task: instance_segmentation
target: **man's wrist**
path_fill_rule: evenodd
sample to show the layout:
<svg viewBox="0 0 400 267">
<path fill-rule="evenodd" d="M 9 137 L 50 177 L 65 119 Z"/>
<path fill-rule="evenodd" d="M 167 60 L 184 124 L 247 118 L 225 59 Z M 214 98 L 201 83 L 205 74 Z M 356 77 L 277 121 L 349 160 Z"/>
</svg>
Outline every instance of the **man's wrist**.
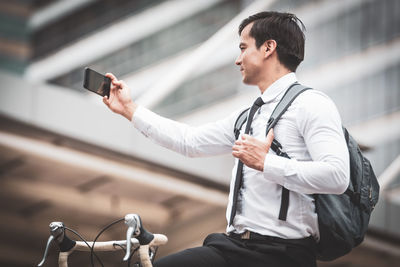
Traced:
<svg viewBox="0 0 400 267">
<path fill-rule="evenodd" d="M 137 104 L 132 101 L 133 102 L 131 102 L 126 106 L 126 110 L 123 115 L 126 118 L 130 121 L 132 121 L 133 116 L 137 108 Z"/>
</svg>

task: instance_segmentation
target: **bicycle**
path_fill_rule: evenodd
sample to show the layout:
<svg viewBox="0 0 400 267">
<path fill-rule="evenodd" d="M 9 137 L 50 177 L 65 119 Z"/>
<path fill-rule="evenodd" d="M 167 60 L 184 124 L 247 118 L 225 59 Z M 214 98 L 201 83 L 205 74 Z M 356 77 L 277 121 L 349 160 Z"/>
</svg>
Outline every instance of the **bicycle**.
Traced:
<svg viewBox="0 0 400 267">
<path fill-rule="evenodd" d="M 144 229 L 140 216 L 136 214 L 127 214 L 125 217 L 114 222 L 102 229 L 93 241 L 87 241 L 77 232 L 67 227 L 61 222 L 53 222 L 49 224 L 50 232 L 50 236 L 48 239 L 43 258 L 41 262 L 36 266 L 41 267 L 45 263 L 50 245 L 53 241 L 57 243 L 60 249 L 58 263 L 60 267 L 68 267 L 68 256 L 75 251 L 84 251 L 91 252 L 91 260 L 92 266 L 94 266 L 93 257 L 94 255 L 103 267 L 103 264 L 94 252 L 99 251 L 110 251 L 125 250 L 125 255 L 123 259 L 130 267 L 130 262 L 133 257 L 137 259 L 133 266 L 144 267 L 153 267 L 152 263 L 155 257 L 158 247 L 167 243 L 168 240 L 166 236 L 162 234 L 153 234 Z M 126 234 L 127 238 L 126 240 L 120 240 L 96 242 L 99 237 L 106 229 L 123 220 L 128 227 Z M 69 230 L 81 238 L 82 241 L 71 240 L 66 234 L 65 230 Z"/>
</svg>

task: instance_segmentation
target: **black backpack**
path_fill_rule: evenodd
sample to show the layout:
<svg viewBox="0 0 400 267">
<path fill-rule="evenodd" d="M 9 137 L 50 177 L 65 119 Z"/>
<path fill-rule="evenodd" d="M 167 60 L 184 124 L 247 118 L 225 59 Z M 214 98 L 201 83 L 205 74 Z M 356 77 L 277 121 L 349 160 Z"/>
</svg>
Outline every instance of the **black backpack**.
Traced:
<svg viewBox="0 0 400 267">
<path fill-rule="evenodd" d="M 330 261 L 349 253 L 351 250 L 362 242 L 366 233 L 371 213 L 378 201 L 379 193 L 379 185 L 371 165 L 368 159 L 364 157 L 357 143 L 343 126 L 344 135 L 349 152 L 350 166 L 350 182 L 346 192 L 340 195 L 330 194 L 314 194 L 316 210 L 318 217 L 320 239 L 317 245 L 317 259 L 324 261 Z M 295 82 L 286 92 L 274 110 L 268 122 L 267 126 L 266 135 L 272 127 L 273 128 L 297 96 L 306 90 L 311 89 L 303 86 Z M 287 213 L 289 202 L 289 192 L 286 188 L 282 187 L 282 196 L 279 217 L 280 220 L 286 220 Z M 247 120 L 248 108 L 240 114 L 235 123 L 234 131 L 236 139 L 238 138 L 243 125 Z M 281 143 L 274 139 L 271 145 L 271 149 L 279 156 L 290 158 L 282 149 Z"/>
</svg>

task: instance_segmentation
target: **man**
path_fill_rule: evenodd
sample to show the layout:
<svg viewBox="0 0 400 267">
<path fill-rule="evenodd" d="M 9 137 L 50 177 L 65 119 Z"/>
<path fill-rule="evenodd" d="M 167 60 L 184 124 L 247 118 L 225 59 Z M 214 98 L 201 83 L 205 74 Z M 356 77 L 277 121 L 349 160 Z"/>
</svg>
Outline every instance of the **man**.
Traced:
<svg viewBox="0 0 400 267">
<path fill-rule="evenodd" d="M 316 266 L 315 243 L 319 237 L 317 217 L 313 198 L 311 194 L 318 193 L 342 194 L 349 184 L 348 152 L 342 132 L 340 116 L 333 102 L 324 94 L 316 90 L 307 90 L 297 97 L 275 127 L 265 136 L 267 122 L 273 110 L 287 89 L 297 80 L 294 72 L 304 57 L 304 36 L 300 20 L 293 14 L 274 12 L 261 12 L 244 20 L 239 27 L 241 53 L 235 62 L 240 68 L 244 83 L 258 86 L 263 103 L 254 116 L 248 135 L 243 128 L 239 139 L 235 140 L 234 125 L 240 111 L 236 112 L 227 118 L 195 128 L 163 118 L 136 104 L 131 100 L 129 89 L 125 83 L 116 79 L 111 73 L 106 75 L 112 79 L 111 99 L 104 98 L 104 102 L 111 110 L 124 116 L 143 134 L 158 144 L 188 156 L 200 156 L 230 153 L 237 159 L 232 176 L 229 199 L 226 215 L 228 223 L 226 234 L 211 234 L 204 241 L 203 246 L 186 250 L 160 259 L 154 266 L 297 266 Z M 278 218 L 280 206 L 282 186 L 290 190 L 290 201 L 286 221 Z M 292 159 L 277 156 L 270 147 L 275 136 Z M 242 183 L 236 200 L 234 189 L 237 172 L 243 174 Z M 244 164 L 238 170 L 239 160 Z"/>
</svg>

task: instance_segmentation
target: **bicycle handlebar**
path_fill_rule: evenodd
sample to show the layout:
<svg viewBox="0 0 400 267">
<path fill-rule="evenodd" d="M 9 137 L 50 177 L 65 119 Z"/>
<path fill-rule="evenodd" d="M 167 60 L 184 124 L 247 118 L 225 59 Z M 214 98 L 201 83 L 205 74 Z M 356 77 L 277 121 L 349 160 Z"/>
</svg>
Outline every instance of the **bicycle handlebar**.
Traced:
<svg viewBox="0 0 400 267">
<path fill-rule="evenodd" d="M 143 267 L 151 267 L 152 265 L 149 252 L 153 248 L 166 244 L 168 240 L 166 236 L 161 234 L 153 234 L 144 229 L 140 216 L 136 214 L 127 214 L 125 217 L 125 223 L 128 227 L 126 236 L 128 236 L 126 240 L 115 241 L 97 242 L 93 246 L 93 242 L 74 241 L 67 237 L 65 233 L 65 225 L 61 222 L 54 222 L 50 223 L 50 236 L 48 240 L 42 261 L 37 266 L 42 266 L 47 258 L 48 250 L 50 245 L 53 241 L 57 242 L 60 249 L 59 262 L 59 266 L 67 266 L 67 261 L 68 257 L 74 250 L 83 251 L 91 251 L 92 246 L 94 251 L 108 251 L 122 249 L 125 245 L 126 249 L 126 253 L 123 260 L 126 261 L 130 259 L 132 245 L 133 243 L 135 248 L 139 247 L 139 253 L 140 261 Z"/>
</svg>

